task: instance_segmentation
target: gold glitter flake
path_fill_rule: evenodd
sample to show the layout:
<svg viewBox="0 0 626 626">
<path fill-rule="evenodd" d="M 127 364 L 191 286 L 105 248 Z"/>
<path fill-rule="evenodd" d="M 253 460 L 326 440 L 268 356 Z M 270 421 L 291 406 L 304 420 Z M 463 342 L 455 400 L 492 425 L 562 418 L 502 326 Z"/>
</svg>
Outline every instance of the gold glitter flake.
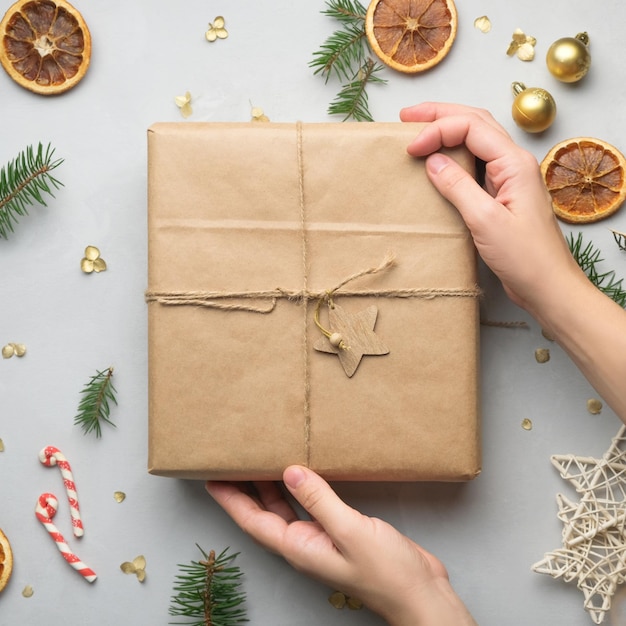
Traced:
<svg viewBox="0 0 626 626">
<path fill-rule="evenodd" d="M 0 452 L 4 452 L 5 449 L 3 440 L 0 437 Z"/>
<path fill-rule="evenodd" d="M 529 61 L 533 60 L 535 52 L 534 47 L 536 44 L 536 38 L 527 35 L 519 28 L 513 32 L 512 39 L 507 50 L 507 55 L 510 56 L 517 54 L 518 58 L 524 61 Z"/>
<path fill-rule="evenodd" d="M 224 39 L 228 37 L 228 32 L 225 27 L 225 20 L 223 16 L 218 16 L 214 19 L 213 23 L 209 23 L 209 27 L 205 34 L 207 41 L 212 42 L 216 41 L 218 39 Z"/>
<path fill-rule="evenodd" d="M 547 363 L 550 359 L 550 350 L 546 348 L 539 348 L 535 350 L 535 358 L 538 363 Z"/>
<path fill-rule="evenodd" d="M 146 575 L 145 571 L 146 563 L 145 557 L 142 555 L 138 555 L 140 556 L 135 557 L 132 562 L 125 562 L 121 564 L 120 569 L 126 574 L 135 574 L 139 582 L 144 582 Z"/>
<path fill-rule="evenodd" d="M 587 409 L 592 415 L 596 415 L 601 413 L 603 406 L 602 402 L 596 398 L 591 398 L 587 400 Z"/>
<path fill-rule="evenodd" d="M 26 598 L 29 598 L 33 596 L 34 592 L 33 587 L 30 585 L 26 585 L 22 591 L 22 596 Z"/>
<path fill-rule="evenodd" d="M 258 107 L 252 107 L 251 112 L 251 122 L 268 122 L 271 120 L 265 114 L 262 108 Z"/>
<path fill-rule="evenodd" d="M 100 250 L 94 246 L 90 245 L 85 248 L 84 256 L 81 261 L 81 270 L 85 273 L 90 273 L 94 272 L 98 273 L 106 270 L 107 268 L 106 262 L 100 256 Z"/>
<path fill-rule="evenodd" d="M 334 608 L 339 609 L 343 609 L 346 605 L 347 600 L 345 594 L 339 591 L 335 591 L 329 596 L 328 601 Z"/>
<path fill-rule="evenodd" d="M 531 420 L 527 418 L 523 418 L 521 425 L 523 429 L 528 431 L 532 430 L 533 426 L 533 424 Z"/>
<path fill-rule="evenodd" d="M 479 17 L 474 20 L 474 27 L 479 30 L 483 33 L 488 33 L 491 29 L 491 23 L 489 18 L 485 15 L 480 17 Z"/>
<path fill-rule="evenodd" d="M 116 501 L 116 502 L 120 503 L 124 501 L 126 497 L 125 493 L 121 491 L 115 491 L 113 495 L 113 496 Z"/>
<path fill-rule="evenodd" d="M 179 107 L 181 114 L 183 118 L 187 118 L 191 116 L 193 112 L 191 104 L 191 95 L 188 90 L 183 96 L 176 96 L 174 99 L 176 106 Z"/>
<path fill-rule="evenodd" d="M 19 343 L 13 343 L 13 342 L 6 345 L 2 348 L 2 356 L 6 359 L 10 358 L 14 356 L 21 357 L 25 355 L 26 351 L 26 345 Z"/>
</svg>

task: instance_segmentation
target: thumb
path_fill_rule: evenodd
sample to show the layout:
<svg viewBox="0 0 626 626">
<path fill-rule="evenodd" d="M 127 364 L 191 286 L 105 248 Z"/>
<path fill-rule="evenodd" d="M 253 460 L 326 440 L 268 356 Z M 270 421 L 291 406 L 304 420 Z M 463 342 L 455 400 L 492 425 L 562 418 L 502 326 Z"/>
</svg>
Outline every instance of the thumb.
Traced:
<svg viewBox="0 0 626 626">
<path fill-rule="evenodd" d="M 485 217 L 485 208 L 493 206 L 494 199 L 482 189 L 471 175 L 452 158 L 440 153 L 432 153 L 426 160 L 426 171 L 429 178 L 440 194 L 455 206 L 471 231 L 477 225 L 477 221 Z M 476 211 L 481 206 L 481 212 Z"/>
<path fill-rule="evenodd" d="M 285 484 L 291 493 L 303 507 L 326 531 L 331 537 L 336 538 L 345 528 L 350 526 L 351 517 L 361 517 L 358 512 L 347 505 L 339 498 L 327 482 L 313 471 L 301 466 L 290 466 L 284 471 L 283 478 Z"/>
</svg>

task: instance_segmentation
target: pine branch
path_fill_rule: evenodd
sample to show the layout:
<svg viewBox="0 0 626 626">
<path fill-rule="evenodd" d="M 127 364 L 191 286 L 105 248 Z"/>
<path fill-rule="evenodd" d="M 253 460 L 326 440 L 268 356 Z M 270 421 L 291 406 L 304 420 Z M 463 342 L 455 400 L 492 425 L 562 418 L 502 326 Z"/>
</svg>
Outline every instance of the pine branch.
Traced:
<svg viewBox="0 0 626 626">
<path fill-rule="evenodd" d="M 329 0 L 327 3 L 327 9 L 320 12 L 323 14 L 343 22 L 362 25 L 366 16 L 366 8 L 357 0 Z"/>
<path fill-rule="evenodd" d="M 27 206 L 37 203 L 46 206 L 44 194 L 48 194 L 54 197 L 53 189 L 61 188 L 62 184 L 49 173 L 62 163 L 63 159 L 54 159 L 54 150 L 49 143 L 45 150 L 40 142 L 36 150 L 32 146 L 28 147 L 4 167 L 0 168 L 0 237 L 7 239 L 9 234 L 14 232 L 14 225 L 18 223 L 18 218 L 28 214 Z"/>
<path fill-rule="evenodd" d="M 329 106 L 328 113 L 343 115 L 345 120 L 352 119 L 359 121 L 373 121 L 370 111 L 366 89 L 369 83 L 385 83 L 388 82 L 376 75 L 384 66 L 374 63 L 369 56 L 369 48 L 365 31 L 365 20 L 366 10 L 358 0 L 327 0 L 325 9 L 322 13 L 339 21 L 342 27 L 328 37 L 319 50 L 315 52 L 309 66 L 314 69 L 314 74 L 324 76 L 327 83 L 333 73 L 341 83 L 341 89 Z"/>
<path fill-rule="evenodd" d="M 373 119 L 369 111 L 366 88 L 369 83 L 386 83 L 386 80 L 382 79 L 375 74 L 383 69 L 381 65 L 376 63 L 371 59 L 367 59 L 364 66 L 359 70 L 350 83 L 344 85 L 333 101 L 329 106 L 328 113 L 332 115 L 336 114 L 344 116 L 343 122 L 351 118 L 357 121 L 364 121 L 371 122 Z"/>
<path fill-rule="evenodd" d="M 325 76 L 327 82 L 330 76 L 334 72 L 340 80 L 351 80 L 355 73 L 355 69 L 362 65 L 365 54 L 364 42 L 365 34 L 364 25 L 349 23 L 344 23 L 344 30 L 335 31 L 322 45 L 319 51 L 313 53 L 314 59 L 309 63 L 310 67 L 315 68 L 314 75 L 321 74 Z"/>
<path fill-rule="evenodd" d="M 602 273 L 598 272 L 597 265 L 604 260 L 599 249 L 594 247 L 591 242 L 584 244 L 582 233 L 579 233 L 575 240 L 572 232 L 567 236 L 567 242 L 573 257 L 592 283 L 601 291 L 611 298 L 621 306 L 626 308 L 626 292 L 622 287 L 623 279 L 617 279 L 613 270 Z"/>
<path fill-rule="evenodd" d="M 175 577 L 174 594 L 171 598 L 169 615 L 186 617 L 188 621 L 178 622 L 170 622 L 170 624 L 185 624 L 189 626 L 230 626 L 247 622 L 246 612 L 242 605 L 245 600 L 245 594 L 240 590 L 242 573 L 239 567 L 230 565 L 239 553 L 228 555 L 228 547 L 216 558 L 214 550 L 207 554 L 200 546 L 196 544 L 203 556 L 203 560 L 193 561 L 189 564 L 179 564 L 179 574 Z"/>
<path fill-rule="evenodd" d="M 112 382 L 113 366 L 96 373 L 84 387 L 81 392 L 82 396 L 78 409 L 78 413 L 74 419 L 74 425 L 80 425 L 85 435 L 93 431 L 98 439 L 102 435 L 101 423 L 105 422 L 115 427 L 110 418 L 110 403 L 118 404 L 115 395 L 116 391 Z"/>
</svg>

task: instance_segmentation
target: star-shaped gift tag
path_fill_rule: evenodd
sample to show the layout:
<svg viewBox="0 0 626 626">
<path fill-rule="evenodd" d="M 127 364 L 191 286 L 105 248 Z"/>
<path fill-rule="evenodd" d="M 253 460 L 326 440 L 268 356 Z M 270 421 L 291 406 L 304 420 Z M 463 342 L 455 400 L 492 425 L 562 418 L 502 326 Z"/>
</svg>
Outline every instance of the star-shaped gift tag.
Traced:
<svg viewBox="0 0 626 626">
<path fill-rule="evenodd" d="M 377 307 L 373 305 L 355 314 L 350 313 L 334 303 L 328 306 L 329 321 L 331 332 L 328 337 L 321 338 L 314 346 L 316 350 L 328 353 L 337 354 L 341 364 L 347 376 L 352 377 L 364 355 L 383 355 L 389 353 L 389 349 L 381 339 L 374 332 L 378 311 Z"/>
<path fill-rule="evenodd" d="M 551 460 L 563 478 L 572 484 L 581 497 L 576 504 L 560 494 L 556 495 L 559 508 L 558 516 L 564 525 L 562 536 L 563 547 L 546 554 L 542 560 L 532 566 L 533 571 L 550 575 L 556 579 L 561 578 L 567 582 L 575 582 L 584 595 L 584 607 L 589 613 L 594 623 L 600 624 L 611 607 L 611 599 L 618 585 L 626 582 L 626 427 L 622 427 L 607 451 L 600 460 L 572 455 L 554 455 Z"/>
</svg>

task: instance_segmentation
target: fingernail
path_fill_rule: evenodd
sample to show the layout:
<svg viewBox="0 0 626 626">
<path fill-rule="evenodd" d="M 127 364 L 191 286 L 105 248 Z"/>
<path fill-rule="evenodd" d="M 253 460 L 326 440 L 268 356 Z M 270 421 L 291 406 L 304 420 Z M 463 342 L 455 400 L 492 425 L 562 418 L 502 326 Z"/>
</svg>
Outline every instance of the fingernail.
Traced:
<svg viewBox="0 0 626 626">
<path fill-rule="evenodd" d="M 447 157 L 439 153 L 435 153 L 430 155 L 427 159 L 426 164 L 429 171 L 433 174 L 439 174 L 444 168 L 448 166 L 449 162 Z"/>
<path fill-rule="evenodd" d="M 305 478 L 305 473 L 301 467 L 297 466 L 291 466 L 286 469 L 283 476 L 283 479 L 286 485 L 291 489 L 295 489 L 302 483 Z"/>
</svg>

